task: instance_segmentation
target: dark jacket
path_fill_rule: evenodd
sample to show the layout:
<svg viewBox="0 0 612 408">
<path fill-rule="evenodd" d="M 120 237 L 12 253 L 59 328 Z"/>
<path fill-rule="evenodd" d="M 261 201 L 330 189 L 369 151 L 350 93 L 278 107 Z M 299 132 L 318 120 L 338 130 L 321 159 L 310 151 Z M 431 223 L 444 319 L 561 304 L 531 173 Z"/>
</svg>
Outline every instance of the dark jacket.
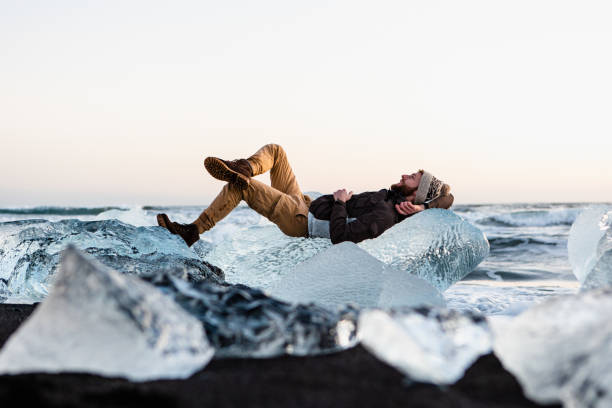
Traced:
<svg viewBox="0 0 612 408">
<path fill-rule="evenodd" d="M 392 226 L 408 217 L 397 212 L 394 205 L 406 200 L 403 195 L 390 190 L 382 189 L 376 192 L 366 192 L 354 195 L 345 203 L 334 200 L 333 195 L 324 195 L 316 199 L 310 204 L 309 211 L 318 219 L 330 221 L 330 237 L 333 244 L 348 241 L 357 243 L 367 239 L 375 238 Z M 426 208 L 450 208 L 454 200 L 454 196 L 450 195 L 441 196 L 426 204 Z M 347 217 L 357 219 L 347 224 Z"/>
</svg>

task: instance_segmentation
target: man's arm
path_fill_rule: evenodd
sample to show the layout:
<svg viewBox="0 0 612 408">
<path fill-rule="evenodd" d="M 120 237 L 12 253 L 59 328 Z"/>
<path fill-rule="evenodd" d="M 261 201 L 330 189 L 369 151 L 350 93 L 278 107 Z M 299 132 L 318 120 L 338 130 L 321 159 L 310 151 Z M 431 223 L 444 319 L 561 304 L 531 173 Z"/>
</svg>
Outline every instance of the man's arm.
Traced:
<svg viewBox="0 0 612 408">
<path fill-rule="evenodd" d="M 329 220 L 331 216 L 332 206 L 333 208 L 334 200 L 332 193 L 328 195 L 323 195 L 311 202 L 309 209 L 309 211 L 313 214 L 315 218 L 322 220 Z"/>
<path fill-rule="evenodd" d="M 330 237 L 333 244 L 335 244 L 346 241 L 357 243 L 367 239 L 374 238 L 378 236 L 388 228 L 394 224 L 394 220 L 385 218 L 386 211 L 378 211 L 374 210 L 368 213 L 359 216 L 351 222 L 347 224 L 347 216 L 346 201 L 351 200 L 352 192 L 348 193 L 344 190 L 338 190 L 332 195 L 335 200 L 332 209 L 330 219 Z"/>
<path fill-rule="evenodd" d="M 417 205 L 413 204 L 408 201 L 403 202 L 395 205 L 396 210 L 403 215 L 409 216 L 422 211 L 426 209 L 433 208 L 441 208 L 446 209 L 450 208 L 454 200 L 453 194 L 449 194 L 442 196 L 440 196 L 428 203 Z"/>
<path fill-rule="evenodd" d="M 394 223 L 392 222 L 387 222 L 383 219 L 378 219 L 375 212 L 369 213 L 358 217 L 350 223 L 347 223 L 347 216 L 346 203 L 337 200 L 333 205 L 330 220 L 330 238 L 333 244 L 337 244 L 341 242 L 350 241 L 356 243 L 360 242 L 366 239 L 374 238 L 378 236 Z"/>
</svg>

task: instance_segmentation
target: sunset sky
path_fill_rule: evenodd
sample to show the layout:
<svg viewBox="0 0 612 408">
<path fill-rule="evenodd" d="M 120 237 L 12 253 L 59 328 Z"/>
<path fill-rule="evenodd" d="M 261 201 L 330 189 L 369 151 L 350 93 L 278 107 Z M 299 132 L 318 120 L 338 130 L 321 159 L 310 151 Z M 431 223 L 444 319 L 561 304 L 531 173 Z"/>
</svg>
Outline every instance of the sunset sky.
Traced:
<svg viewBox="0 0 612 408">
<path fill-rule="evenodd" d="M 0 1 L 0 205 L 208 204 L 223 184 L 206 174 L 202 160 L 210 155 L 231 159 L 247 156 L 270 141 L 284 145 L 303 190 L 327 193 L 342 187 L 358 192 L 388 187 L 404 174 L 423 168 L 452 185 L 456 203 L 612 201 L 612 4 L 606 1 L 299 1 L 16 1 Z"/>
</svg>

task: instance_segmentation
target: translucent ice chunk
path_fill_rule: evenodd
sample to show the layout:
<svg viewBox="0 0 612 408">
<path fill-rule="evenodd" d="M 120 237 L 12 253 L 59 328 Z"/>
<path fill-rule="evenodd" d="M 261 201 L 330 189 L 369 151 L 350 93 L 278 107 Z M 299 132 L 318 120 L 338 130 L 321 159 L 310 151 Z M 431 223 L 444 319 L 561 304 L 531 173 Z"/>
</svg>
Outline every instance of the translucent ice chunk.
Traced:
<svg viewBox="0 0 612 408">
<path fill-rule="evenodd" d="M 517 317 L 502 325 L 493 324 L 495 354 L 499 357 L 505 367 L 517 377 L 527 396 L 540 403 L 552 403 L 562 401 L 565 407 L 612 407 L 612 372 L 609 367 L 612 360 L 612 287 L 581 292 L 577 295 L 554 298 L 532 308 Z"/>
<path fill-rule="evenodd" d="M 201 323 L 154 287 L 133 276 L 122 275 L 102 265 L 87 259 L 75 249 L 69 248 L 63 254 L 59 273 L 50 294 L 31 316 L 8 341 L 0 353 L 0 374 L 10 374 L 36 372 L 86 372 L 107 376 L 120 376 L 135 381 L 140 381 L 164 378 L 185 378 L 206 365 L 212 357 L 214 350 L 208 343 Z"/>
<path fill-rule="evenodd" d="M 599 207 L 583 211 L 578 217 L 571 228 L 568 240 L 568 255 L 575 275 L 582 285 L 583 289 L 612 285 L 612 212 L 610 208 Z"/>
<path fill-rule="evenodd" d="M 292 305 L 270 297 L 260 290 L 241 285 L 219 284 L 211 282 L 189 282 L 177 278 L 172 274 L 165 272 L 143 276 L 203 323 L 209 340 L 215 348 L 217 357 L 272 357 L 286 354 L 295 355 L 314 355 L 339 351 L 355 345 L 358 310 L 348 306 L 333 311 L 314 305 Z"/>
<path fill-rule="evenodd" d="M 299 265 L 284 276 L 276 285 L 269 289 L 271 294 L 285 300 L 298 303 L 308 303 L 313 302 L 334 309 L 346 303 L 353 303 L 363 308 L 370 307 L 387 307 L 407 305 L 431 305 L 444 306 L 444 301 L 440 293 L 426 281 L 382 263 L 352 242 L 343 242 L 327 249 Z"/>
<path fill-rule="evenodd" d="M 375 239 L 363 241 L 359 245 L 373 256 L 393 267 L 408 272 L 426 280 L 442 292 L 456 282 L 464 278 L 481 262 L 489 255 L 489 243 L 482 231 L 451 211 L 439 209 L 429 209 L 413 216 L 397 224 Z"/>
<path fill-rule="evenodd" d="M 380 359 L 395 367 L 413 380 L 438 384 L 451 384 L 460 379 L 466 370 L 479 356 L 490 352 L 492 343 L 491 335 L 485 318 L 477 314 L 441 309 L 418 308 L 394 310 L 389 313 L 379 310 L 370 310 L 360 313 L 358 338 L 364 346 Z"/>
<path fill-rule="evenodd" d="M 261 226 L 251 226 L 241 231 L 237 231 L 225 240 L 216 243 L 212 249 L 206 253 L 204 259 L 208 262 L 221 268 L 225 273 L 226 281 L 233 283 L 240 283 L 259 288 L 266 289 L 272 285 L 284 275 L 287 271 L 332 245 L 330 239 L 318 238 L 295 238 L 284 235 L 275 225 L 265 225 Z"/>
<path fill-rule="evenodd" d="M 401 270 L 414 274 L 426 280 L 440 290 L 445 289 L 468 274 L 489 254 L 489 244 L 483 232 L 467 221 L 448 210 L 430 209 L 409 218 L 394 226 L 375 239 L 364 241 L 358 244 L 362 248 L 381 261 Z M 219 243 L 205 255 L 204 259 L 224 270 L 228 282 L 241 283 L 266 289 L 272 286 L 293 268 L 331 246 L 330 240 L 323 238 L 293 238 L 285 236 L 273 225 L 248 227 L 225 241 Z"/>
<path fill-rule="evenodd" d="M 194 279 L 201 279 L 219 281 L 223 274 L 221 270 L 201 260 L 195 252 L 187 247 L 181 238 L 171 234 L 161 227 L 135 227 L 116 220 L 94 221 L 86 222 L 73 219 L 54 222 L 39 220 L 15 221 L 0 224 L 0 291 L 0 298 L 4 297 L 13 302 L 33 302 L 42 300 L 47 294 L 59 262 L 60 252 L 69 244 L 73 245 L 96 258 L 100 262 L 123 273 L 139 274 L 152 269 L 158 270 L 163 269 L 182 270 Z"/>
</svg>

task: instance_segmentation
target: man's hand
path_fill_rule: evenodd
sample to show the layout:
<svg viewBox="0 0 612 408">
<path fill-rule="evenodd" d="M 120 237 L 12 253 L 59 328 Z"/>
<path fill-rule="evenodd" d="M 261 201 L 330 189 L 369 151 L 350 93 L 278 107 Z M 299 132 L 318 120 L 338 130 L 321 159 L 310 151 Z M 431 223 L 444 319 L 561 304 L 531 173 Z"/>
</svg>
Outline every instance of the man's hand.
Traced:
<svg viewBox="0 0 612 408">
<path fill-rule="evenodd" d="M 346 189 L 341 189 L 333 193 L 333 196 L 334 200 L 339 201 L 345 202 L 351 199 L 352 195 L 353 195 L 353 191 L 351 191 L 347 193 Z"/>
<path fill-rule="evenodd" d="M 408 201 L 404 201 L 399 204 L 396 204 L 395 207 L 398 212 L 399 213 L 403 215 L 411 215 L 419 212 L 424 210 L 426 206 L 422 205 L 416 205 Z"/>
</svg>

